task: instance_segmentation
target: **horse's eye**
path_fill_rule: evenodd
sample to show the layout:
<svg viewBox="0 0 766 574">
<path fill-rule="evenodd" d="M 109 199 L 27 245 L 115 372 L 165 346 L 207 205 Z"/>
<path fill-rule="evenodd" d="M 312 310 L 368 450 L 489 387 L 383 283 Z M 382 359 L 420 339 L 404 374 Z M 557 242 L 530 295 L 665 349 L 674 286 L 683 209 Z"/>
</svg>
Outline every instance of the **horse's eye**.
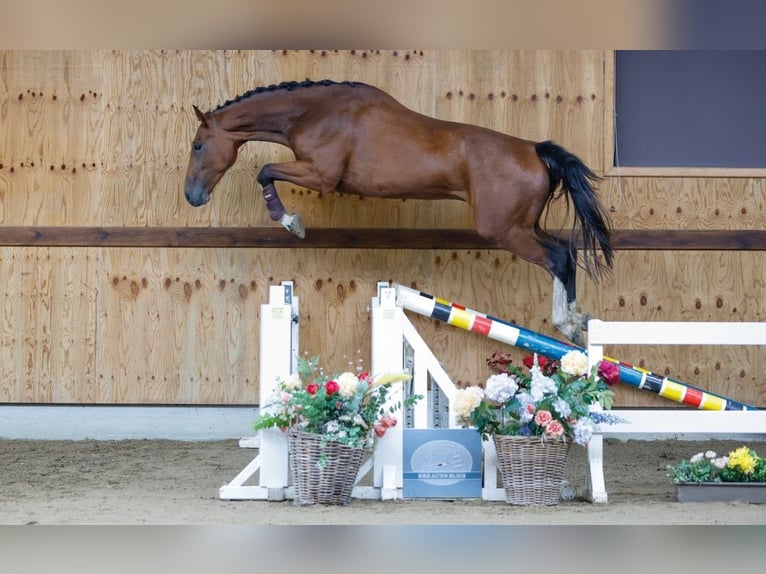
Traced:
<svg viewBox="0 0 766 574">
<path fill-rule="evenodd" d="M 197 151 L 201 151 L 202 147 L 202 143 L 198 142 L 194 142 L 192 146 L 193 150 L 199 152 Z"/>
</svg>

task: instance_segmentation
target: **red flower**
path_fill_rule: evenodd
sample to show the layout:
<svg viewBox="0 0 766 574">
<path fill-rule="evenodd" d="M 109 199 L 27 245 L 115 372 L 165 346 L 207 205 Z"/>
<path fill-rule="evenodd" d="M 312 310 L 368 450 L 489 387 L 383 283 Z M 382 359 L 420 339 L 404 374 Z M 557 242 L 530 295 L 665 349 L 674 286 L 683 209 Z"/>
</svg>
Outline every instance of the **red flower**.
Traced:
<svg viewBox="0 0 766 574">
<path fill-rule="evenodd" d="M 369 372 L 366 371 L 361 373 L 358 377 L 360 381 L 366 381 L 368 385 L 373 383 L 374 379 Z"/>
<path fill-rule="evenodd" d="M 620 381 L 620 371 L 618 365 L 609 361 L 603 360 L 599 362 L 598 371 L 598 376 L 600 377 L 610 386 L 614 385 Z"/>
<path fill-rule="evenodd" d="M 325 390 L 327 395 L 331 395 L 336 393 L 338 392 L 340 387 L 338 383 L 333 380 L 329 380 L 325 385 Z"/>
<path fill-rule="evenodd" d="M 533 368 L 534 362 L 534 355 L 527 355 L 523 360 L 523 364 L 529 369 Z M 548 358 L 540 355 L 537 355 L 537 361 L 538 365 L 541 370 L 546 366 L 548 362 Z"/>
<path fill-rule="evenodd" d="M 307 385 L 306 392 L 310 395 L 316 395 L 316 394 L 318 390 L 318 385 L 315 383 L 311 383 Z"/>
</svg>

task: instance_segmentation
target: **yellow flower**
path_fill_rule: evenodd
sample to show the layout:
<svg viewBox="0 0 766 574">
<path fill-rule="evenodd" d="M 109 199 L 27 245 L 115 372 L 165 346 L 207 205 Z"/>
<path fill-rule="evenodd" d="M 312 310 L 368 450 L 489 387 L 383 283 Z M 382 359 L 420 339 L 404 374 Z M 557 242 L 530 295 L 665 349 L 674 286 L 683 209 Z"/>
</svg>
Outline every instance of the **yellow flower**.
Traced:
<svg viewBox="0 0 766 574">
<path fill-rule="evenodd" d="M 749 448 L 745 446 L 743 446 L 729 453 L 727 467 L 734 469 L 737 469 L 745 474 L 749 474 L 752 473 L 756 465 L 756 460 L 752 455 Z"/>
<path fill-rule="evenodd" d="M 407 381 L 413 378 L 408 373 L 401 371 L 403 372 L 387 372 L 382 374 L 375 377 L 373 385 L 375 387 L 389 384 L 394 382 Z"/>
</svg>

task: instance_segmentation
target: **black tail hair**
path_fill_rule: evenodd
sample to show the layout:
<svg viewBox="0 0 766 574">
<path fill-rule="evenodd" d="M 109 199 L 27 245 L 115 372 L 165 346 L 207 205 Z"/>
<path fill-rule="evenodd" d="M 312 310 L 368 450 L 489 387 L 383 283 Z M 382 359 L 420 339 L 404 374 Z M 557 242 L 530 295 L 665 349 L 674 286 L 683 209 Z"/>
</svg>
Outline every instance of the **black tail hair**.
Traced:
<svg viewBox="0 0 766 574">
<path fill-rule="evenodd" d="M 600 204 L 592 186 L 601 179 L 577 157 L 560 146 L 550 141 L 536 143 L 535 150 L 548 170 L 550 183 L 550 195 L 552 199 L 557 188 L 561 183 L 562 193 L 572 200 L 577 218 L 579 220 L 582 236 L 583 266 L 590 277 L 597 280 L 613 266 L 613 248 L 611 242 L 609 216 Z M 605 262 L 600 261 L 596 253 L 600 247 Z"/>
</svg>

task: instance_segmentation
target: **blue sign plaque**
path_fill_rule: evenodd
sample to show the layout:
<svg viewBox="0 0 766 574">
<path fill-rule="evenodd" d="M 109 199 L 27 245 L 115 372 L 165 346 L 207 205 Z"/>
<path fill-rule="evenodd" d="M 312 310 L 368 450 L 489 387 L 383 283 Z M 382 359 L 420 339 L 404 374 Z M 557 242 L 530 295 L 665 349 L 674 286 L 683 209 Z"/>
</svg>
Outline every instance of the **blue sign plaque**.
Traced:
<svg viewBox="0 0 766 574">
<path fill-rule="evenodd" d="M 475 429 L 403 429 L 403 498 L 437 498 L 444 499 L 467 498 L 480 498 L 482 486 L 482 449 L 481 438 Z"/>
</svg>

